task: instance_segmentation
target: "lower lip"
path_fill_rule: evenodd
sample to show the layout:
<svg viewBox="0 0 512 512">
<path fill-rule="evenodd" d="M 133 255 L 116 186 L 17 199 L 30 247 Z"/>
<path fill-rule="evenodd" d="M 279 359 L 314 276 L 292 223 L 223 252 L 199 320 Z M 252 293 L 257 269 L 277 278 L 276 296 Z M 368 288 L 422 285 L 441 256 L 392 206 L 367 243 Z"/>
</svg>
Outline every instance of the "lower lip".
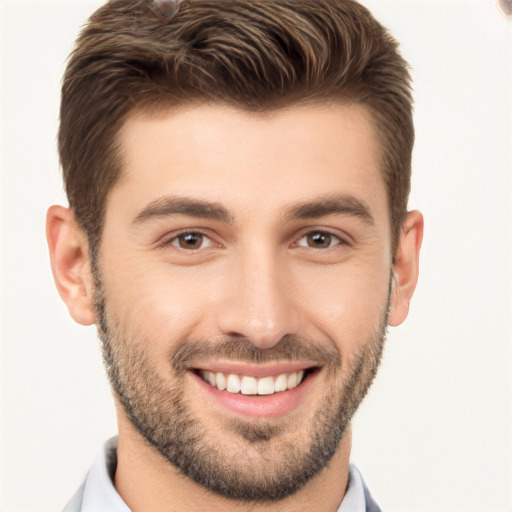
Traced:
<svg viewBox="0 0 512 512">
<path fill-rule="evenodd" d="M 203 392 L 206 392 L 208 397 L 213 400 L 222 407 L 231 411 L 245 416 L 254 417 L 264 417 L 269 418 L 283 416 L 291 412 L 301 404 L 305 395 L 316 378 L 318 372 L 311 372 L 297 387 L 290 390 L 275 393 L 271 395 L 244 395 L 240 393 L 235 394 L 220 390 L 212 386 L 192 371 L 191 374 Z"/>
</svg>

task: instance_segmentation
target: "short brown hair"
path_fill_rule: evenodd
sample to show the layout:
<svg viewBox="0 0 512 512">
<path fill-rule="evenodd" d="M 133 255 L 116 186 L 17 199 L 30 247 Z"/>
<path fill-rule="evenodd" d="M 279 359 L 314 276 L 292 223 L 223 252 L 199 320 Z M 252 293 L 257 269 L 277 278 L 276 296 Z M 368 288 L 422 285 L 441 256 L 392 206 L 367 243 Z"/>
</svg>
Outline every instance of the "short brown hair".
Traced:
<svg viewBox="0 0 512 512">
<path fill-rule="evenodd" d="M 60 117 L 59 150 L 68 200 L 78 222 L 87 235 L 93 257 L 99 245 L 108 194 L 120 176 L 122 164 L 117 135 L 128 113 L 137 108 L 166 108 L 191 102 L 221 102 L 249 111 L 268 111 L 297 103 L 339 101 L 364 105 L 371 115 L 380 145 L 382 171 L 387 187 L 394 247 L 406 212 L 410 186 L 411 158 L 414 135 L 408 65 L 399 53 L 397 43 L 382 25 L 377 22 L 366 8 L 353 0 L 186 0 L 175 18 L 164 19 L 152 6 L 151 0 L 111 0 L 93 14 L 79 36 L 68 63 L 63 82 Z"/>
</svg>

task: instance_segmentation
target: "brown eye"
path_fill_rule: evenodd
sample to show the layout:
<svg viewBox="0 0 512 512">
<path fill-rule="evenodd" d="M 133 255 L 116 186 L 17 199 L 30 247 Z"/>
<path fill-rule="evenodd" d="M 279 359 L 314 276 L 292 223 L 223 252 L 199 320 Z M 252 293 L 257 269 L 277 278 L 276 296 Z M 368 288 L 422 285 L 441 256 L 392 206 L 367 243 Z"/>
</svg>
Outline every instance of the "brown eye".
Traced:
<svg viewBox="0 0 512 512">
<path fill-rule="evenodd" d="M 327 233 L 318 232 L 307 235 L 308 246 L 314 248 L 327 248 L 330 246 L 332 237 Z"/>
<path fill-rule="evenodd" d="M 176 237 L 175 241 L 176 241 L 178 246 L 182 249 L 189 250 L 197 250 L 202 248 L 205 237 L 199 233 L 186 233 Z"/>
<path fill-rule="evenodd" d="M 343 243 L 340 238 L 330 233 L 321 231 L 314 231 L 302 236 L 297 243 L 298 246 L 316 249 L 327 249 Z"/>
</svg>

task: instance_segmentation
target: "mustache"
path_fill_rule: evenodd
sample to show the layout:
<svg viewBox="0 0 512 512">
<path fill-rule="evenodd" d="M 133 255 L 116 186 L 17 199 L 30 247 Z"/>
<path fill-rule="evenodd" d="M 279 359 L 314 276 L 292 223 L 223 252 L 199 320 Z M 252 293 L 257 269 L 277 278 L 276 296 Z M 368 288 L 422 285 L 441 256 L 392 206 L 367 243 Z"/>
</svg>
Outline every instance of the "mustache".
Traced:
<svg viewBox="0 0 512 512">
<path fill-rule="evenodd" d="M 333 344 L 325 346 L 299 336 L 291 335 L 286 335 L 275 345 L 268 349 L 261 349 L 256 346 L 247 338 L 225 336 L 220 338 L 200 340 L 183 340 L 179 342 L 171 356 L 171 362 L 174 369 L 177 373 L 182 373 L 193 368 L 198 362 L 207 359 L 220 359 L 250 363 L 262 364 L 271 362 L 298 361 L 306 361 L 316 366 L 341 367 L 341 356 Z"/>
</svg>

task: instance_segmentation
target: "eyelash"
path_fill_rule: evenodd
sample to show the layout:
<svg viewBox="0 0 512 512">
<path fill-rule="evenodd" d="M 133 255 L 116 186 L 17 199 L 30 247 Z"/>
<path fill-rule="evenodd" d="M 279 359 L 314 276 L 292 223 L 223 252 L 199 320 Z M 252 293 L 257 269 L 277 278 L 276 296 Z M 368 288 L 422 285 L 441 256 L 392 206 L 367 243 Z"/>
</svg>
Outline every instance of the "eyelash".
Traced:
<svg viewBox="0 0 512 512">
<path fill-rule="evenodd" d="M 191 253 L 196 252 L 200 250 L 205 249 L 205 247 L 201 247 L 195 250 L 183 248 L 178 246 L 179 242 L 185 237 L 194 235 L 202 238 L 202 241 L 208 240 L 209 242 L 208 247 L 214 245 L 211 236 L 199 230 L 187 230 L 178 233 L 171 237 L 163 241 L 162 245 L 163 247 L 170 246 L 174 246 L 178 250 Z"/>
<path fill-rule="evenodd" d="M 161 247 L 173 246 L 178 250 L 184 252 L 195 253 L 213 246 L 216 245 L 220 248 L 220 244 L 216 244 L 208 234 L 199 230 L 187 230 L 178 233 L 162 242 Z M 312 229 L 300 235 L 296 242 L 294 242 L 293 246 L 306 248 L 322 251 L 330 250 L 338 246 L 349 245 L 347 241 L 341 237 L 327 230 L 319 229 Z M 186 236 L 192 236 L 201 237 L 201 242 L 208 241 L 207 247 L 191 248 L 180 247 L 179 244 Z M 305 238 L 307 243 L 307 238 L 319 235 L 325 237 L 329 239 L 329 243 L 327 247 L 312 247 L 299 243 Z"/>
<path fill-rule="evenodd" d="M 320 229 L 311 230 L 301 235 L 295 245 L 302 247 L 319 250 L 327 250 L 332 249 L 337 246 L 343 245 L 347 245 L 347 243 L 344 239 L 337 235 L 329 231 Z M 300 240 L 306 239 L 306 240 L 310 237 L 316 236 L 318 235 L 328 238 L 329 242 L 327 247 L 311 247 L 307 245 L 302 245 Z M 335 243 L 331 245 L 332 242 L 336 242 Z"/>
</svg>

